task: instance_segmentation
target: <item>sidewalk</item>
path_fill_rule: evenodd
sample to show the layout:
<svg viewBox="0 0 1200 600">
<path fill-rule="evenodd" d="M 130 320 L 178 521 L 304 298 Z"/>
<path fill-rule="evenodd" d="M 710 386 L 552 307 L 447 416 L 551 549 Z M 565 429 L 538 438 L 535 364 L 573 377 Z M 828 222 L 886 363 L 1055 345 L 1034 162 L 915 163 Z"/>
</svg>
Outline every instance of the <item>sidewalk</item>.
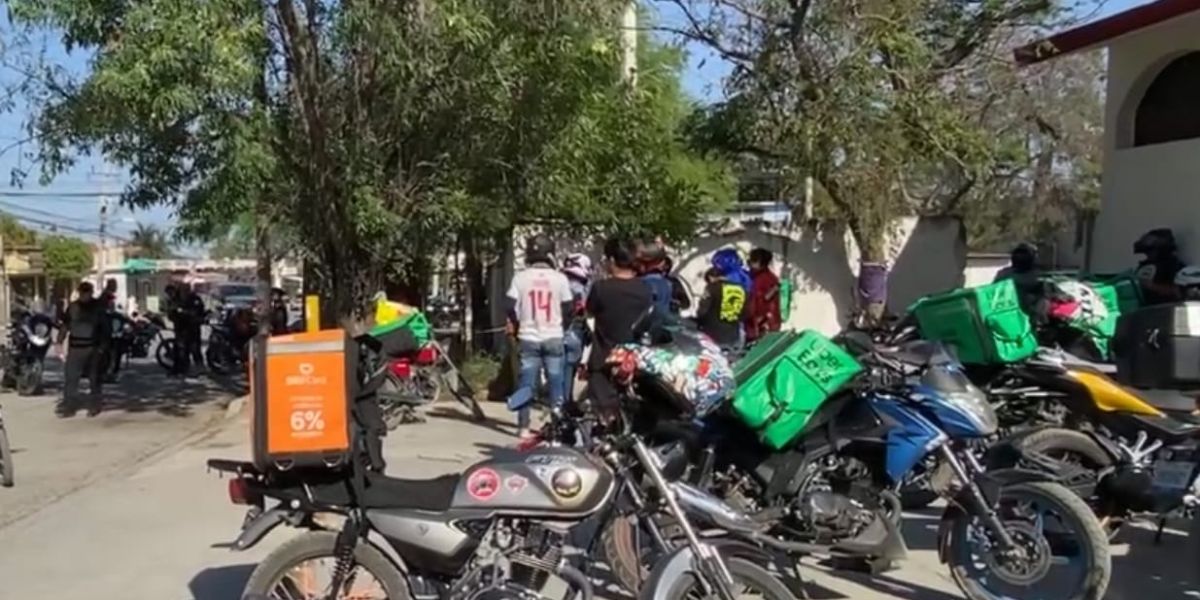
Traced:
<svg viewBox="0 0 1200 600">
<path fill-rule="evenodd" d="M 125 473 L 150 457 L 183 443 L 224 417 L 226 404 L 238 393 L 236 386 L 224 386 L 207 379 L 185 382 L 168 379 L 156 364 L 136 364 L 123 374 L 119 383 L 105 386 L 105 412 L 94 418 L 87 418 L 82 411 L 74 418 L 62 419 L 55 416 L 54 407 L 61 394 L 61 364 L 55 359 L 48 359 L 45 391 L 41 396 L 23 397 L 11 392 L 0 394 L 6 427 L 14 454 L 16 485 L 12 488 L 0 488 L 0 529 L 15 522 L 59 499 L 94 482 Z"/>
</svg>

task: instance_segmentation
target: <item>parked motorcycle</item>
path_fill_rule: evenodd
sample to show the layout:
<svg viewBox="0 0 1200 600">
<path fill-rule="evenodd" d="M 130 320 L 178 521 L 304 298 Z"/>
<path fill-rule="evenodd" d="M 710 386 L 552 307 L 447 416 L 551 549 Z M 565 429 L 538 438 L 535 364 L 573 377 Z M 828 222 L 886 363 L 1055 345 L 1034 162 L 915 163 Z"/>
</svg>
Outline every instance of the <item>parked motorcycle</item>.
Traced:
<svg viewBox="0 0 1200 600">
<path fill-rule="evenodd" d="M 210 371 L 217 374 L 227 374 L 244 371 L 249 361 L 249 344 L 257 330 L 257 321 L 251 308 L 247 307 L 225 312 L 219 320 L 212 320 L 204 356 Z"/>
<path fill-rule="evenodd" d="M 367 468 L 365 460 L 354 460 L 344 469 L 259 470 L 251 463 L 209 460 L 210 468 L 235 475 L 228 488 L 231 502 L 250 507 L 233 550 L 248 550 L 276 527 L 284 523 L 307 531 L 271 552 L 251 575 L 241 597 L 370 598 L 543 599 L 550 576 L 560 578 L 582 599 L 595 597 L 588 573 L 599 529 L 618 514 L 618 507 L 665 512 L 676 522 L 686 542 L 676 549 L 663 548 L 663 556 L 642 592 L 643 597 L 674 600 L 698 596 L 731 599 L 743 591 L 781 600 L 794 597 L 763 565 L 765 552 L 752 543 L 762 537 L 758 525 L 708 494 L 666 481 L 655 458 L 639 438 L 626 433 L 600 433 L 590 451 L 557 447 L 481 462 L 460 473 L 429 480 L 396 479 Z M 702 537 L 692 521 L 702 517 L 705 525 L 721 524 L 732 537 Z M 370 395 L 383 379 L 377 372 L 364 387 Z M 646 474 L 650 485 L 643 489 L 632 473 Z"/>
<path fill-rule="evenodd" d="M 661 419 L 653 419 L 656 443 L 682 438 L 692 446 L 690 480 L 771 526 L 771 533 L 793 544 L 796 554 L 817 554 L 835 558 L 858 557 L 874 568 L 884 568 L 907 554 L 899 528 L 900 502 L 893 491 L 932 452 L 941 460 L 931 479 L 938 494 L 950 501 L 939 526 L 939 555 L 963 593 L 972 600 L 1028 597 L 1032 590 L 1038 597 L 1097 600 L 1104 595 L 1112 571 L 1108 543 L 1098 521 L 1081 499 L 1044 472 L 1021 469 L 985 470 L 970 450 L 969 442 L 995 434 L 999 424 L 983 393 L 966 379 L 959 364 L 937 344 L 918 342 L 891 349 L 876 347 L 867 336 L 850 336 L 869 372 L 855 389 L 844 390 L 817 405 L 802 433 L 785 448 L 776 452 L 759 441 L 757 434 L 731 415 L 707 419 L 698 434 L 679 423 L 663 426 Z M 638 549 L 629 546 L 637 531 L 612 532 L 616 550 L 608 555 L 623 586 L 636 586 Z M 1069 572 L 1062 587 L 1055 568 L 1064 563 Z M 656 394 L 661 385 L 639 385 L 640 394 Z"/>
<path fill-rule="evenodd" d="M 45 359 L 51 345 L 51 338 L 55 326 L 52 317 L 22 309 L 14 312 L 12 321 L 9 327 L 7 344 L 0 348 L 0 385 L 13 388 L 21 395 L 28 396 L 41 394 Z"/>
</svg>

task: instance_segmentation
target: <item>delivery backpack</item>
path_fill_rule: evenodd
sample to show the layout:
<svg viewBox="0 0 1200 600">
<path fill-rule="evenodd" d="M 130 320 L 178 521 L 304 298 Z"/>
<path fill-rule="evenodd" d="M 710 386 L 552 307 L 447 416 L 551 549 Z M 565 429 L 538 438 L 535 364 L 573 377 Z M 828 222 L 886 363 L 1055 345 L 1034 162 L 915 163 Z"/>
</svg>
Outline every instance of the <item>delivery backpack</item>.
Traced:
<svg viewBox="0 0 1200 600">
<path fill-rule="evenodd" d="M 733 368 L 737 386 L 732 403 L 733 412 L 747 425 L 757 431 L 760 441 L 776 450 L 784 448 L 803 431 L 812 416 L 821 405 L 856 376 L 863 369 L 856 359 L 828 338 L 814 331 L 808 330 L 801 332 L 774 332 L 763 337 Z"/>
<path fill-rule="evenodd" d="M 305 467 L 340 468 L 348 464 L 354 445 L 356 429 L 353 413 L 357 387 L 358 345 L 345 331 L 338 329 L 254 339 L 251 354 L 251 385 L 252 407 L 251 429 L 253 461 L 261 470 L 286 470 Z"/>
</svg>

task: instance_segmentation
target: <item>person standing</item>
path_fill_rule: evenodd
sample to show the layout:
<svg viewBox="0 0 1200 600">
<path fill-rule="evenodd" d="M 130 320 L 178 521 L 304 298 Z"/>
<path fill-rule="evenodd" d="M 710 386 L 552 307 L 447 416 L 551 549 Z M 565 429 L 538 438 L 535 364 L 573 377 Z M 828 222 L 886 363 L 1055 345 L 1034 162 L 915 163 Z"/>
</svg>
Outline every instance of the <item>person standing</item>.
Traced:
<svg viewBox="0 0 1200 600">
<path fill-rule="evenodd" d="M 1176 302 L 1182 298 L 1181 290 L 1175 283 L 1175 276 L 1186 266 L 1178 256 L 1178 247 L 1172 230 L 1168 228 L 1159 228 L 1147 232 L 1133 244 L 1133 253 L 1144 255 L 1144 259 L 1139 262 L 1135 273 L 1142 291 L 1144 303 L 1149 305 Z"/>
<path fill-rule="evenodd" d="M 650 289 L 653 299 L 655 311 L 664 316 L 673 313 L 671 308 L 674 296 L 674 290 L 670 281 L 666 278 L 667 268 L 667 256 L 665 248 L 660 240 L 642 240 L 637 249 L 638 270 L 641 279 Z"/>
<path fill-rule="evenodd" d="M 202 327 L 205 320 L 206 310 L 203 299 L 189 286 L 184 286 L 183 294 L 184 309 L 187 313 L 187 321 L 189 329 L 187 336 L 187 351 L 190 357 L 190 362 L 198 369 L 203 371 L 207 368 L 202 348 Z"/>
<path fill-rule="evenodd" d="M 56 412 L 61 417 L 68 418 L 74 416 L 81 407 L 79 396 L 80 379 L 85 375 L 89 378 L 91 389 L 86 405 L 88 417 L 94 417 L 102 411 L 103 359 L 103 340 L 110 336 L 107 313 L 104 303 L 93 296 L 94 288 L 92 283 L 85 281 L 77 287 L 77 299 L 70 303 L 64 313 L 58 336 L 59 355 L 64 361 L 64 393 Z"/>
<path fill-rule="evenodd" d="M 584 350 L 591 343 L 591 333 L 586 318 L 586 300 L 590 290 L 592 274 L 592 262 L 585 254 L 574 253 L 566 257 L 562 271 L 567 278 L 572 294 L 572 309 L 564 340 L 565 349 L 564 382 L 564 400 L 568 402 L 574 400 L 574 387 L 575 375 L 581 363 Z"/>
<path fill-rule="evenodd" d="M 698 306 L 696 318 L 699 330 L 709 336 L 726 353 L 737 352 L 741 345 L 741 323 L 746 316 L 748 307 L 745 290 L 740 286 L 727 280 L 718 268 L 710 268 L 706 274 L 706 290 Z"/>
<path fill-rule="evenodd" d="M 751 276 L 751 290 L 746 328 L 746 342 L 754 342 L 767 333 L 781 329 L 780 302 L 780 281 L 771 269 L 774 254 L 763 248 L 755 248 L 749 254 L 749 268 Z"/>
<path fill-rule="evenodd" d="M 1018 299 L 1023 310 L 1029 314 L 1033 314 L 1042 296 L 1042 274 L 1038 266 L 1038 253 L 1035 245 L 1023 242 L 1017 245 L 1010 253 L 1010 265 L 1000 270 L 994 278 L 994 282 L 1011 280 L 1018 294 Z"/>
<path fill-rule="evenodd" d="M 682 312 L 691 309 L 691 298 L 687 288 L 683 281 L 674 271 L 674 261 L 668 254 L 664 264 L 666 277 L 671 285 L 672 291 L 672 297 L 670 308 L 672 314 L 679 316 Z"/>
<path fill-rule="evenodd" d="M 166 300 L 166 313 L 172 324 L 175 334 L 174 338 L 173 367 L 171 375 L 178 377 L 186 377 L 190 369 L 190 353 L 187 339 L 191 331 L 188 312 L 182 297 L 181 284 L 171 283 L 166 286 L 164 293 Z"/>
<path fill-rule="evenodd" d="M 565 349 L 564 336 L 569 321 L 565 317 L 572 314 L 573 302 L 572 292 L 567 277 L 553 267 L 554 244 L 547 236 L 539 234 L 528 239 L 526 246 L 526 268 L 515 275 L 507 295 L 508 303 L 509 328 L 518 340 L 519 364 L 518 386 L 506 404 L 518 413 L 518 436 L 524 440 L 530 436 L 530 406 L 544 372 L 550 402 L 556 407 L 563 402 Z"/>
<path fill-rule="evenodd" d="M 605 242 L 604 255 L 609 278 L 598 280 L 593 284 L 587 300 L 587 310 L 594 318 L 594 336 L 592 349 L 588 359 L 589 387 L 591 396 L 603 416 L 612 417 L 620 406 L 618 392 L 607 371 L 606 362 L 610 353 L 617 345 L 635 341 L 634 327 L 654 303 L 654 297 L 649 286 L 638 279 L 636 247 L 628 239 L 614 237 Z"/>
</svg>

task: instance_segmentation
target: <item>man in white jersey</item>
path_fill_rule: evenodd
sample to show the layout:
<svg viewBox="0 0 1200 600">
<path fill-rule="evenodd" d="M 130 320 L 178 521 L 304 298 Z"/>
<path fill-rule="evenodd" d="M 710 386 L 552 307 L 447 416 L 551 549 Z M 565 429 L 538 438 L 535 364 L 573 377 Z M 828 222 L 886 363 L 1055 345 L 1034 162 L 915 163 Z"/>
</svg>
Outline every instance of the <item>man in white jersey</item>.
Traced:
<svg viewBox="0 0 1200 600">
<path fill-rule="evenodd" d="M 517 389 L 508 400 L 509 408 L 518 412 L 519 436 L 526 439 L 530 434 L 530 404 L 536 392 L 540 376 L 545 372 L 547 393 L 552 404 L 556 406 L 563 402 L 565 353 L 564 346 L 564 334 L 572 313 L 573 298 L 568 279 L 553 266 L 554 243 L 547 236 L 539 234 L 528 239 L 526 249 L 526 268 L 516 274 L 508 292 L 508 318 L 519 342 L 520 368 Z"/>
</svg>

